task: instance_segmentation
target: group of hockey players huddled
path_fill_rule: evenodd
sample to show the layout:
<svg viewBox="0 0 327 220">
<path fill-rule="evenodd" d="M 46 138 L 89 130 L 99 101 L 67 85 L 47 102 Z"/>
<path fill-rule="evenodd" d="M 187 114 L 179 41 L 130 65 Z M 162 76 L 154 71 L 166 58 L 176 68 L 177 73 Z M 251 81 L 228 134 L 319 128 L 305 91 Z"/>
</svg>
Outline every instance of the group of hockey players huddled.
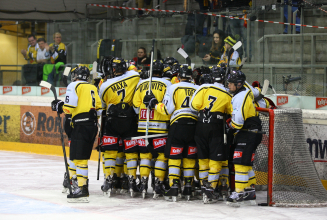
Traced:
<svg viewBox="0 0 327 220">
<path fill-rule="evenodd" d="M 191 65 L 181 64 L 173 57 L 152 61 L 152 78 L 149 71 L 141 71 L 130 62 L 118 57 L 105 57 L 101 62 L 99 76 L 94 85 L 89 83 L 90 71 L 85 67 L 77 67 L 71 70 L 71 82 L 67 88 L 65 101 L 55 100 L 51 103 L 52 110 L 66 114 L 65 131 L 70 141 L 69 175 L 65 174 L 63 193 L 70 188 L 72 192 L 67 195 L 68 202 L 88 202 L 88 164 L 96 136 L 99 134 L 99 145 L 96 150 L 101 151 L 103 162 L 104 182 L 101 188 L 104 194 L 110 197 L 117 193 L 126 193 L 133 197 L 139 194 L 146 198 L 149 183 L 153 189 L 153 198 L 163 197 L 168 200 L 201 198 L 204 203 L 212 203 L 224 199 L 228 205 L 237 206 L 246 203 L 255 204 L 256 197 L 255 190 L 256 178 L 252 167 L 256 149 L 262 140 L 261 124 L 256 107 L 269 108 L 269 101 L 260 92 L 260 85 L 257 81 L 251 86 L 246 80 L 245 74 L 240 70 L 230 68 L 224 63 L 209 67 L 203 67 L 192 70 Z M 98 133 L 98 124 L 101 124 L 100 128 Z"/>
</svg>

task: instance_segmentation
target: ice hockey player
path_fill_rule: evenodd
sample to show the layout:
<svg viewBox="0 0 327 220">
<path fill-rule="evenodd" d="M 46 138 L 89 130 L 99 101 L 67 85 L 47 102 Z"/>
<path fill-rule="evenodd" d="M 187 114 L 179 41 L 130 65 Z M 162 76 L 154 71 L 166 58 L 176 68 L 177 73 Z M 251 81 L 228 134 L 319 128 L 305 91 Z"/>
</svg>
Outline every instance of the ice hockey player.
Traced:
<svg viewBox="0 0 327 220">
<path fill-rule="evenodd" d="M 79 67 L 74 71 L 72 71 L 72 82 L 68 85 L 66 93 L 65 102 L 58 100 L 54 100 L 51 104 L 53 110 L 59 113 L 72 114 L 72 125 L 73 129 L 71 134 L 70 159 L 75 164 L 78 183 L 78 188 L 71 194 L 67 195 L 68 202 L 89 202 L 88 197 L 89 197 L 88 184 L 87 182 L 88 178 L 88 161 L 90 158 L 95 138 L 98 130 L 97 125 L 97 110 L 102 110 L 101 102 L 96 87 L 88 83 L 87 81 L 90 75 L 89 69 L 85 67 Z"/>
<path fill-rule="evenodd" d="M 178 60 L 173 57 L 167 57 L 163 60 L 163 64 L 167 64 L 171 67 L 175 64 L 179 64 Z"/>
<path fill-rule="evenodd" d="M 127 71 L 126 61 L 121 58 L 116 57 L 111 61 L 111 66 L 114 77 L 103 83 L 100 89 L 100 98 L 107 113 L 104 134 L 102 138 L 102 144 L 101 148 L 103 152 L 103 159 L 105 164 L 104 171 L 106 179 L 101 189 L 110 197 L 112 189 L 117 182 L 117 178 L 121 178 L 114 175 L 115 172 L 116 158 L 123 158 L 123 152 L 125 152 L 127 163 L 128 174 L 132 180 L 136 178 L 137 149 L 137 145 L 126 139 L 133 136 L 136 136 L 137 126 L 137 118 L 134 110 L 132 106 L 132 102 L 135 89 L 140 79 L 139 75 L 135 70 Z M 137 191 L 135 184 L 130 185 L 131 190 Z M 119 139 L 121 138 L 123 142 L 123 147 L 119 147 Z M 123 164 L 123 160 L 119 163 Z"/>
<path fill-rule="evenodd" d="M 199 174 L 202 186 L 204 203 L 211 203 L 217 201 L 218 197 L 214 192 L 218 182 L 220 172 L 222 168 L 222 162 L 227 160 L 228 154 L 228 146 L 224 144 L 224 124 L 223 122 L 225 113 L 230 114 L 231 95 L 226 90 L 222 84 L 220 84 L 222 79 L 220 79 L 214 75 L 215 84 L 203 84 L 196 90 L 190 104 L 191 109 L 199 112 L 198 117 L 198 121 L 196 126 L 195 139 L 198 151 L 199 167 Z"/>
<path fill-rule="evenodd" d="M 254 186 L 256 183 L 255 174 L 252 168 L 256 147 L 260 144 L 262 137 L 259 131 L 261 131 L 261 121 L 258 116 L 253 102 L 254 98 L 252 92 L 244 86 L 245 82 L 245 76 L 243 72 L 237 70 L 231 72 L 227 79 L 229 90 L 233 95 L 231 108 L 232 110 L 232 117 L 231 122 L 227 123 L 228 127 L 231 129 L 235 129 L 235 133 L 234 142 L 232 146 L 234 150 L 233 161 L 235 168 L 235 192 L 233 192 L 227 200 L 227 205 L 238 206 L 244 202 L 242 201 L 250 201 L 251 204 L 255 204 L 255 200 L 256 198 Z"/>
<path fill-rule="evenodd" d="M 171 68 L 172 72 L 172 75 L 171 84 L 175 84 L 180 82 L 179 81 L 177 77 L 177 76 L 180 71 L 180 64 L 176 63 L 177 64 L 173 64 Z"/>
<path fill-rule="evenodd" d="M 182 164 L 185 184 L 183 193 L 187 198 L 189 200 L 192 193 L 192 184 L 194 176 L 194 171 L 197 155 L 197 148 L 194 140 L 196 121 L 197 123 L 197 111 L 191 110 L 190 107 L 190 101 L 194 93 L 198 86 L 193 84 L 191 81 L 192 75 L 192 70 L 190 66 L 186 65 L 181 65 L 180 71 L 177 77 L 180 83 L 170 86 L 167 90 L 163 100 L 155 106 L 157 112 L 163 115 L 171 115 L 169 132 L 165 152 L 165 157 L 169 159 L 169 181 L 170 189 L 165 191 L 164 198 L 172 197 L 172 201 L 177 201 L 178 191 L 180 184 L 180 170 L 182 159 L 184 164 Z"/>
<path fill-rule="evenodd" d="M 149 89 L 149 79 L 141 81 L 136 90 L 133 101 L 133 105 L 139 112 L 139 116 L 138 131 L 140 135 L 144 135 L 146 131 L 147 111 L 149 105 L 151 109 L 149 122 L 150 121 L 148 129 L 149 134 L 157 134 L 168 133 L 168 129 L 170 117 L 169 115 L 163 115 L 158 113 L 156 109 L 153 109 L 157 103 L 162 101 L 167 89 L 171 84 L 168 80 L 162 79 L 163 71 L 163 63 L 160 59 L 153 62 L 153 76 L 151 86 L 152 95 L 146 96 L 147 92 Z M 155 183 L 154 198 L 164 194 L 163 182 L 164 180 L 167 168 L 167 159 L 164 155 L 167 137 L 160 137 L 156 138 L 148 138 L 148 144 L 146 147 L 146 140 L 139 140 L 139 149 L 141 161 L 140 166 L 141 183 L 140 190 L 144 198 L 146 192 L 148 187 L 147 185 L 151 166 L 151 159 L 156 157 L 155 168 Z"/>
</svg>

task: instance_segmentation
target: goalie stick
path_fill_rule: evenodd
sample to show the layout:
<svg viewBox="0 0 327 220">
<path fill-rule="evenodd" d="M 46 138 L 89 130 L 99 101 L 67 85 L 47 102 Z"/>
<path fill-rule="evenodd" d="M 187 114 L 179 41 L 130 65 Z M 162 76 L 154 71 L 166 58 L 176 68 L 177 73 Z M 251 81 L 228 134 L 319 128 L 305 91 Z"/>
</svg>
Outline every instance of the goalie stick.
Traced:
<svg viewBox="0 0 327 220">
<path fill-rule="evenodd" d="M 182 57 L 183 55 L 183 58 L 185 58 L 188 65 L 191 66 L 191 60 L 189 56 L 182 48 L 178 48 L 177 51 Z"/>
<path fill-rule="evenodd" d="M 261 93 L 262 95 L 266 95 L 269 85 L 269 80 L 265 79 L 267 80 L 264 80 L 264 82 Z"/>
<path fill-rule="evenodd" d="M 67 160 L 65 147 L 63 134 L 61 122 L 61 118 L 59 113 L 57 111 L 57 116 L 59 120 L 59 130 L 61 138 L 62 147 L 63 151 L 65 166 L 67 175 L 69 182 L 70 183 L 68 187 L 69 189 L 70 194 L 72 195 L 72 191 L 70 178 L 68 169 L 68 165 Z M 58 100 L 56 91 L 55 87 L 51 84 L 45 81 L 41 81 L 40 84 L 41 87 L 45 87 L 49 89 L 53 92 L 56 101 L 57 100 Z"/>
</svg>

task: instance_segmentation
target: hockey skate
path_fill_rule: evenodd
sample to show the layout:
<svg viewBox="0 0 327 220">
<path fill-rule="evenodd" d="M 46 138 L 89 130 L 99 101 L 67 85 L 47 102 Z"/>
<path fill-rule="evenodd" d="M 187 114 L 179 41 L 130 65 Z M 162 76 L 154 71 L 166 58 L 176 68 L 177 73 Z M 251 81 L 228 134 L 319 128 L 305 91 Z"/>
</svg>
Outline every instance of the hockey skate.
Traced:
<svg viewBox="0 0 327 220">
<path fill-rule="evenodd" d="M 243 203 L 244 205 L 243 198 L 243 192 L 238 193 L 236 192 L 232 192 L 232 193 L 228 199 L 227 200 L 226 204 L 229 206 L 236 207 L 240 207 Z"/>
<path fill-rule="evenodd" d="M 105 180 L 103 185 L 101 187 L 102 192 L 103 190 L 103 195 L 106 196 L 111 197 L 112 191 L 114 184 L 114 177 L 113 175 L 109 175 Z"/>
<path fill-rule="evenodd" d="M 117 193 L 116 194 L 120 193 L 121 189 L 122 180 L 121 178 L 116 176 L 116 174 L 114 174 L 115 176 L 115 183 L 113 187 L 114 187 L 113 190 L 113 192 Z"/>
<path fill-rule="evenodd" d="M 177 200 L 179 192 L 178 193 L 179 189 L 180 181 L 179 179 L 173 179 L 173 184 L 170 188 L 169 190 L 165 190 L 164 193 L 164 197 L 166 201 L 178 202 L 177 201 Z"/>
<path fill-rule="evenodd" d="M 226 201 L 229 196 L 229 188 L 227 184 L 226 183 L 226 179 L 222 179 L 221 182 L 222 183 L 219 187 L 218 185 L 219 201 Z"/>
<path fill-rule="evenodd" d="M 145 199 L 145 195 L 147 194 L 148 188 L 148 181 L 149 181 L 148 177 L 144 177 L 146 176 L 142 177 L 140 187 L 140 189 L 139 189 L 142 194 L 142 198 Z"/>
<path fill-rule="evenodd" d="M 190 201 L 191 196 L 195 196 L 194 195 L 192 192 L 192 181 L 193 183 L 192 179 L 194 178 L 185 178 L 184 183 L 185 181 L 184 186 L 183 193 L 182 193 L 185 197 L 187 201 Z"/>
<path fill-rule="evenodd" d="M 210 182 L 206 182 L 205 185 L 205 189 L 203 195 L 203 200 L 204 204 L 209 204 L 214 203 L 218 201 L 219 195 L 218 195 L 214 193 L 214 188 L 212 187 Z"/>
<path fill-rule="evenodd" d="M 136 185 L 136 181 L 132 175 L 129 175 L 128 180 L 128 184 L 130 195 L 132 198 L 136 195 L 134 194 L 140 191 L 139 190 Z"/>
<path fill-rule="evenodd" d="M 72 179 L 71 177 L 71 181 L 68 180 L 68 176 L 65 172 L 64 176 L 63 187 L 62 193 L 67 193 L 67 194 L 71 193 L 69 191 L 69 186 L 71 183 L 72 192 L 78 188 L 77 176 L 75 175 L 73 175 Z"/>
<path fill-rule="evenodd" d="M 164 195 L 165 191 L 164 187 L 164 183 L 163 181 L 159 181 L 159 180 L 156 176 L 155 181 L 155 186 L 153 198 L 156 199 L 163 195 Z"/>
<path fill-rule="evenodd" d="M 79 187 L 71 194 L 67 195 L 67 202 L 72 203 L 88 203 L 89 201 L 89 196 L 88 185 L 83 185 L 85 186 Z"/>
<path fill-rule="evenodd" d="M 243 197 L 244 203 L 244 204 L 253 206 L 257 205 L 256 200 L 256 196 L 255 189 L 253 188 L 249 189 L 245 189 Z"/>
<path fill-rule="evenodd" d="M 120 192 L 121 194 L 125 194 L 127 193 L 129 188 L 128 187 L 128 179 L 127 175 L 123 174 L 121 176 L 121 188 Z"/>
</svg>

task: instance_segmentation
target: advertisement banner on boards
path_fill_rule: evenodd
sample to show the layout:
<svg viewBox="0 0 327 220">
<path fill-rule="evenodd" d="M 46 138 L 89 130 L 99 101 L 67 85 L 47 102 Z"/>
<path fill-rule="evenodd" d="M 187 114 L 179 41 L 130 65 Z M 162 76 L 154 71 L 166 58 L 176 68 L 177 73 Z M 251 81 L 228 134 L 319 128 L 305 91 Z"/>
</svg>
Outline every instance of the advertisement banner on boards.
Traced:
<svg viewBox="0 0 327 220">
<path fill-rule="evenodd" d="M 51 107 L 39 106 L 21 106 L 20 113 L 20 122 L 21 126 L 20 131 L 20 141 L 24 143 L 32 143 L 54 145 L 61 145 L 61 142 L 59 128 L 59 118 L 57 117 L 57 113 L 51 110 Z M 63 132 L 65 141 L 65 145 L 68 146 L 68 139 L 64 131 Z M 64 114 L 61 114 L 61 124 L 63 129 L 63 123 L 65 119 Z"/>
<path fill-rule="evenodd" d="M 20 140 L 20 131 L 19 133 L 20 127 L 20 106 L 18 105 L 0 105 L 0 141 L 19 142 Z"/>
<path fill-rule="evenodd" d="M 326 137 L 327 125 L 311 124 L 303 124 L 304 128 L 305 136 L 309 152 L 310 152 L 312 159 L 314 163 L 320 179 L 327 180 L 327 139 Z"/>
</svg>

